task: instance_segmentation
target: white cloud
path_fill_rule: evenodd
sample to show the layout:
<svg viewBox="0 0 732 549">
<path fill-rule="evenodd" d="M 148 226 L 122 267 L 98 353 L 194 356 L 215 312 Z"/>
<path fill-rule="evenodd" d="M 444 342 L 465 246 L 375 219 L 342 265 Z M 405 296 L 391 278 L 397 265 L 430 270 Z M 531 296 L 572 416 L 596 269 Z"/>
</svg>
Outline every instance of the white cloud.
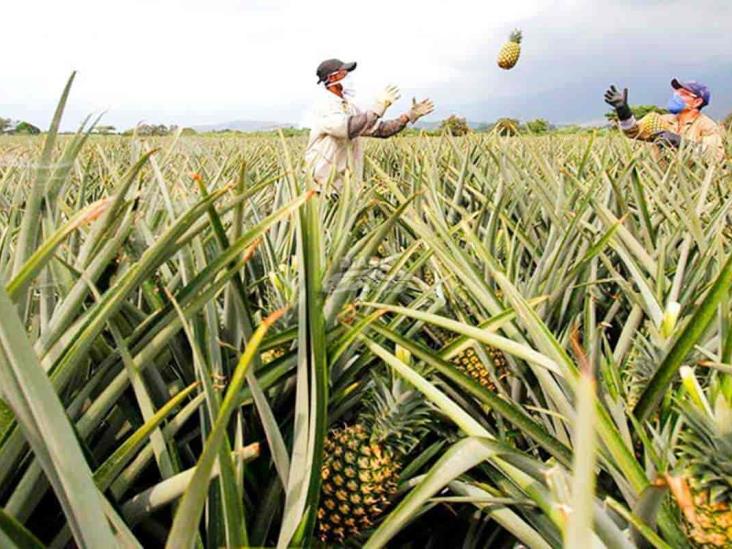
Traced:
<svg viewBox="0 0 732 549">
<path fill-rule="evenodd" d="M 187 117 L 193 120 L 221 120 L 222 116 L 265 119 L 291 116 L 295 107 L 306 104 L 315 88 L 314 69 L 322 59 L 334 56 L 359 61 L 358 80 L 365 91 L 395 81 L 408 93 L 460 81 L 462 73 L 454 68 L 481 44 L 490 43 L 497 47 L 513 24 L 538 12 L 546 0 L 514 0 L 508 3 L 453 1 L 448 5 L 434 0 L 413 3 L 382 0 L 361 3 L 326 0 L 253 2 L 217 0 L 206 2 L 159 0 L 131 0 L 122 2 L 31 0 L 9 3 L 3 7 L 4 28 L 0 38 L 0 104 L 43 115 L 51 111 L 67 76 L 74 68 L 80 72 L 71 97 L 73 110 L 108 110 L 107 119 L 127 118 L 132 123 L 135 112 Z"/>
<path fill-rule="evenodd" d="M 726 0 L 679 0 L 659 2 L 622 0 L 611 2 L 595 0 L 425 1 L 373 0 L 369 2 L 270 0 L 133 0 L 112 2 L 95 0 L 29 0 L 5 2 L 0 40 L 0 95 L 1 115 L 27 119 L 46 126 L 63 84 L 73 68 L 79 70 L 65 125 L 72 128 L 88 112 L 108 110 L 105 121 L 124 127 L 144 118 L 157 122 L 195 124 L 235 119 L 297 121 L 316 92 L 314 69 L 322 59 L 333 56 L 358 61 L 357 81 L 364 96 L 389 82 L 397 83 L 403 90 L 402 108 L 411 95 L 432 95 L 438 103 L 437 115 L 445 114 L 452 106 L 470 103 L 510 102 L 512 97 L 548 90 L 598 74 L 640 73 L 644 66 L 662 62 L 673 74 L 678 68 L 725 59 L 732 41 L 729 37 L 732 11 Z M 499 71 L 495 65 L 496 52 L 514 26 L 521 26 L 526 36 L 521 64 L 511 72 Z"/>
</svg>

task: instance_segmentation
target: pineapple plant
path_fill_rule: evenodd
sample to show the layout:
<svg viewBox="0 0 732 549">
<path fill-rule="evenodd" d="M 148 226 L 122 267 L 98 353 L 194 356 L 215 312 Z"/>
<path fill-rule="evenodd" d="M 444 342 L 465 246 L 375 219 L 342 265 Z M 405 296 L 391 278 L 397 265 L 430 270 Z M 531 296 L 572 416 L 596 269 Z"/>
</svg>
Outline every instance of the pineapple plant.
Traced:
<svg viewBox="0 0 732 549">
<path fill-rule="evenodd" d="M 321 469 L 322 485 L 320 503 L 317 516 L 317 535 L 322 542 L 341 544 L 345 541 L 356 538 L 375 524 L 379 517 L 395 499 L 400 470 L 405 458 L 417 444 L 426 431 L 429 410 L 417 392 L 404 387 L 404 382 L 398 379 L 388 383 L 379 376 L 374 376 L 363 411 L 353 424 L 333 429 L 329 433 L 324 444 L 324 461 Z"/>
<path fill-rule="evenodd" d="M 627 409 L 632 410 L 637 403 L 641 394 L 654 373 L 658 360 L 652 344 L 648 339 L 641 334 L 638 334 L 629 350 L 625 361 L 621 370 L 621 378 L 623 381 L 625 397 L 624 401 Z"/>
<path fill-rule="evenodd" d="M 498 55 L 497 62 L 499 67 L 506 70 L 511 69 L 515 66 L 519 59 L 521 51 L 521 46 L 522 34 L 520 30 L 516 29 L 510 34 L 509 39 L 501 48 Z"/>
<path fill-rule="evenodd" d="M 640 135 L 646 137 L 655 135 L 665 130 L 666 128 L 665 123 L 661 115 L 655 112 L 650 112 L 638 121 L 639 131 L 640 129 Z"/>
<path fill-rule="evenodd" d="M 691 502 L 679 502 L 684 514 L 689 539 L 696 547 L 715 548 L 732 548 L 732 392 L 728 386 L 726 391 L 718 385 L 709 392 L 716 395 L 713 408 L 708 405 L 695 406 L 688 402 L 683 403 L 680 408 L 686 425 L 681 435 L 680 456 L 684 472 L 683 476 L 688 488 Z M 700 399 L 707 400 L 701 394 Z"/>
<path fill-rule="evenodd" d="M 381 179 L 376 179 L 373 188 L 376 194 L 383 197 L 386 197 L 390 195 L 390 190 L 386 183 Z"/>
</svg>

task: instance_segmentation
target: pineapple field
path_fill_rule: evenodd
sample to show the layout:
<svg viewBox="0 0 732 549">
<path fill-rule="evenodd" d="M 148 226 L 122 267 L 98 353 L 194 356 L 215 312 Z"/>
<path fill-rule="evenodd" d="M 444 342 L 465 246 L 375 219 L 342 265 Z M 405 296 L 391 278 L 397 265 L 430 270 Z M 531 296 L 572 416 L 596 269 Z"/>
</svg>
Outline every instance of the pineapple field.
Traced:
<svg viewBox="0 0 732 549">
<path fill-rule="evenodd" d="M 0 137 L 0 545 L 6 547 L 499 547 L 732 547 L 732 283 L 731 178 L 728 166 L 698 163 L 690 150 L 663 157 L 619 134 L 503 137 L 490 134 L 369 140 L 363 183 L 347 178 L 338 199 L 318 193 L 302 169 L 303 137 L 106 137 L 90 135 L 92 120 L 74 136 L 57 133 L 68 89 L 48 132 L 38 137 Z"/>
</svg>

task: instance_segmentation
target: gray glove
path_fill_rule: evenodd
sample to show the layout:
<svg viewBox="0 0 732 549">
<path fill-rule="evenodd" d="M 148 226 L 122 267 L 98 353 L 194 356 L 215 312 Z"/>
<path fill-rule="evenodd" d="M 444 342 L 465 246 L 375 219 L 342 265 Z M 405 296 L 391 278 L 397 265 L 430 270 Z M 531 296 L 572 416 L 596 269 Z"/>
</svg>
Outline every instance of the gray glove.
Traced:
<svg viewBox="0 0 732 549">
<path fill-rule="evenodd" d="M 662 131 L 654 136 L 654 142 L 662 147 L 675 148 L 679 148 L 681 145 L 681 138 L 678 134 L 668 131 Z"/>
<path fill-rule="evenodd" d="M 614 108 L 620 121 L 624 121 L 630 119 L 633 115 L 628 105 L 627 98 L 628 100 L 628 89 L 626 88 L 621 92 L 613 85 L 611 85 L 604 95 L 605 101 Z"/>
</svg>

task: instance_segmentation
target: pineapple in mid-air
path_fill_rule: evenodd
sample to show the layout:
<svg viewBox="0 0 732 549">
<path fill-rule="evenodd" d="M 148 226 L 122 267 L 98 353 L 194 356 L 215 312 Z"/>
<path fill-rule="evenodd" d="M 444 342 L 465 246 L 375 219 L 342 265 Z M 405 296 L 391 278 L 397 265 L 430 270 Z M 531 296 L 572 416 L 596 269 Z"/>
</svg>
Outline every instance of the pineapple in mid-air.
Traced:
<svg viewBox="0 0 732 549">
<path fill-rule="evenodd" d="M 638 125 L 641 136 L 648 137 L 653 136 L 665 130 L 666 128 L 665 122 L 660 114 L 655 112 L 650 112 L 638 121 Z"/>
<path fill-rule="evenodd" d="M 503 69 L 510 69 L 515 66 L 519 59 L 521 51 L 521 46 L 522 34 L 520 30 L 516 29 L 510 34 L 509 39 L 500 49 L 497 60 L 498 66 Z"/>
<path fill-rule="evenodd" d="M 712 413 L 690 403 L 684 403 L 680 409 L 687 425 L 682 433 L 681 460 L 693 505 L 682 507 L 686 521 L 688 534 L 695 547 L 732 548 L 732 384 L 728 384 L 726 388 L 719 386 L 710 390 L 711 394 L 716 393 Z"/>
<path fill-rule="evenodd" d="M 355 423 L 329 431 L 324 447 L 324 459 L 321 471 L 322 483 L 317 529 L 319 540 L 329 544 L 342 544 L 345 540 L 355 538 L 373 526 L 378 518 L 395 499 L 397 483 L 403 460 L 425 434 L 429 410 L 416 391 L 404 388 L 404 382 L 397 379 L 389 385 L 376 375 L 367 399 L 365 411 L 359 415 Z"/>
</svg>

